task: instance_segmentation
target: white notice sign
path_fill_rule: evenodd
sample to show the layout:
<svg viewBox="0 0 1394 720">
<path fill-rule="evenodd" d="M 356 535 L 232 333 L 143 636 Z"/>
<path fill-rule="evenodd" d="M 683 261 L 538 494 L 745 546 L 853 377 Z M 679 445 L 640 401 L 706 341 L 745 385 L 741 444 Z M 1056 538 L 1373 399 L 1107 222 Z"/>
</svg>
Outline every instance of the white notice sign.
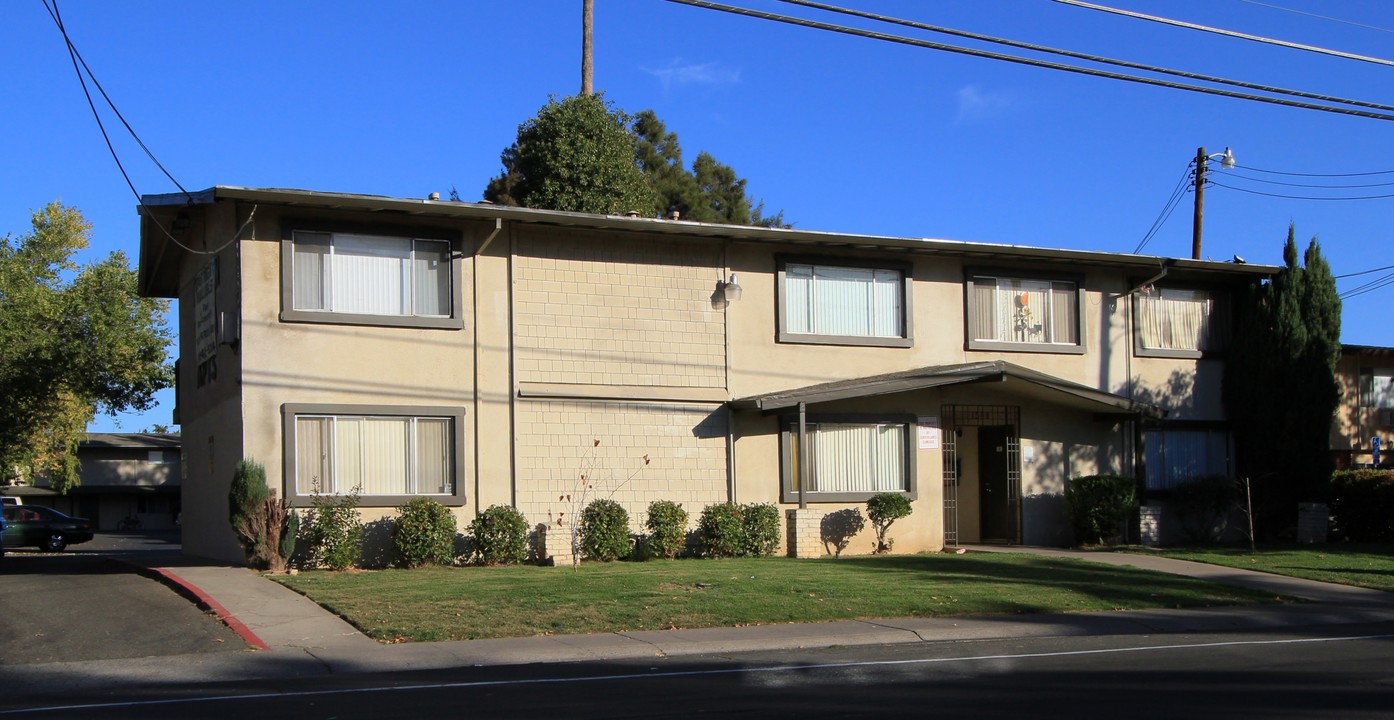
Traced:
<svg viewBox="0 0 1394 720">
<path fill-rule="evenodd" d="M 919 417 L 917 425 L 918 450 L 935 450 L 939 449 L 940 432 L 939 417 Z"/>
</svg>

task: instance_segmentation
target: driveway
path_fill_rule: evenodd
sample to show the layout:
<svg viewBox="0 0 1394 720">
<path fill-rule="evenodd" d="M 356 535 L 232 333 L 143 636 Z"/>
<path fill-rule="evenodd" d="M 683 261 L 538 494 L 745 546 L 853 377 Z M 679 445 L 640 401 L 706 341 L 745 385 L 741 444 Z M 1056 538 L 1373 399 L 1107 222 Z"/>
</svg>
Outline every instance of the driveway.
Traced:
<svg viewBox="0 0 1394 720">
<path fill-rule="evenodd" d="M 0 561 L 0 666 L 220 652 L 246 651 L 247 645 L 227 627 L 161 583 L 137 573 L 131 564 L 108 559 L 101 551 L 116 557 L 129 554 L 178 556 L 177 538 L 151 533 L 103 533 L 93 540 L 58 554 L 10 551 Z"/>
</svg>

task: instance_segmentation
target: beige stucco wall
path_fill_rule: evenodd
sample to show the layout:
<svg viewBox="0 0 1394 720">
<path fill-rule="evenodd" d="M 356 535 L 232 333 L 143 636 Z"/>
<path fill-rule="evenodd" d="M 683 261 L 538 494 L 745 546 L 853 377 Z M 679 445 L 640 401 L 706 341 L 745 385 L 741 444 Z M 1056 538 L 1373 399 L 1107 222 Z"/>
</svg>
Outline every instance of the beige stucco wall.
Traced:
<svg viewBox="0 0 1394 720">
<path fill-rule="evenodd" d="M 1330 436 L 1330 448 L 1337 453 L 1348 453 L 1351 464 L 1370 464 L 1373 460 L 1371 438 L 1379 436 L 1381 444 L 1381 461 L 1392 457 L 1390 444 L 1394 439 L 1394 429 L 1378 424 L 1379 409 L 1360 407 L 1360 372 L 1362 368 L 1388 370 L 1394 367 L 1394 357 L 1389 353 L 1372 354 L 1345 352 L 1338 361 L 1336 375 L 1342 395 L 1332 425 Z"/>
</svg>

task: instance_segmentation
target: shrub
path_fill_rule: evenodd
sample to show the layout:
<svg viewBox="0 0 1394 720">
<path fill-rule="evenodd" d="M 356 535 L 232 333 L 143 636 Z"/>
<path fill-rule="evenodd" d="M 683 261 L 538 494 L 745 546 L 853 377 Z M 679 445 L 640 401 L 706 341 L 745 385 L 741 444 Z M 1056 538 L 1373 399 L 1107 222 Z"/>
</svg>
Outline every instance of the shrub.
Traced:
<svg viewBox="0 0 1394 720">
<path fill-rule="evenodd" d="M 607 562 L 628 556 L 630 549 L 628 522 L 628 513 L 618 502 L 607 499 L 598 499 L 589 503 L 584 509 L 577 529 L 579 545 L 583 555 L 589 559 Z"/>
<path fill-rule="evenodd" d="M 734 557 L 741 554 L 744 545 L 740 506 L 730 503 L 708 505 L 700 514 L 697 531 L 697 537 L 701 554 L 710 557 Z"/>
<path fill-rule="evenodd" d="M 1064 495 L 1070 520 L 1077 543 L 1084 544 L 1102 543 L 1119 537 L 1126 523 L 1128 515 L 1136 505 L 1136 482 L 1134 478 L 1112 475 L 1098 475 L 1073 478 L 1068 483 Z"/>
<path fill-rule="evenodd" d="M 1171 489 L 1171 504 L 1178 516 L 1178 523 L 1188 541 L 1203 544 L 1216 542 L 1221 539 L 1238 499 L 1237 484 L 1227 476 L 1201 476 Z"/>
<path fill-rule="evenodd" d="M 311 567 L 326 567 L 333 570 L 341 571 L 358 565 L 361 559 L 363 527 L 358 510 L 359 496 L 356 489 L 348 494 L 331 496 L 315 492 L 311 506 L 302 525 L 302 540 L 304 544 L 303 563 Z"/>
<path fill-rule="evenodd" d="M 1332 475 L 1330 509 L 1333 521 L 1333 535 L 1338 538 L 1356 542 L 1385 542 L 1394 541 L 1394 471 L 1363 469 L 1337 472 Z"/>
<path fill-rule="evenodd" d="M 528 523 L 520 511 L 510 505 L 494 505 L 481 512 L 470 524 L 470 534 L 472 538 L 472 552 L 477 562 L 486 565 L 518 564 L 524 560 L 527 553 Z"/>
<path fill-rule="evenodd" d="M 412 568 L 430 564 L 446 564 L 454 559 L 454 545 L 457 528 L 455 517 L 447 507 L 432 498 L 419 497 L 398 508 L 399 515 L 392 532 L 393 545 L 396 551 L 399 564 L 405 567 Z"/>
<path fill-rule="evenodd" d="M 897 493 L 880 493 L 867 500 L 867 515 L 871 520 L 877 536 L 876 545 L 872 552 L 879 554 L 890 552 L 893 544 L 893 539 L 887 539 L 886 534 L 895 520 L 909 516 L 914 511 L 908 497 Z"/>
<path fill-rule="evenodd" d="M 274 491 L 267 486 L 264 467 L 253 460 L 244 459 L 236 466 L 229 490 L 228 502 L 230 523 L 251 566 L 277 572 L 285 570 L 287 561 L 295 546 L 295 534 L 298 528 L 297 518 L 284 501 L 276 498 Z"/>
<path fill-rule="evenodd" d="M 689 517 L 687 512 L 677 503 L 661 500 L 650 503 L 645 522 L 645 527 L 649 533 L 647 541 L 648 552 L 657 556 L 671 559 L 681 554 L 686 547 L 686 534 Z"/>
<path fill-rule="evenodd" d="M 742 555 L 761 557 L 773 555 L 780 543 L 780 515 L 776 506 L 768 503 L 761 504 L 748 504 L 740 506 L 742 529 Z"/>
</svg>

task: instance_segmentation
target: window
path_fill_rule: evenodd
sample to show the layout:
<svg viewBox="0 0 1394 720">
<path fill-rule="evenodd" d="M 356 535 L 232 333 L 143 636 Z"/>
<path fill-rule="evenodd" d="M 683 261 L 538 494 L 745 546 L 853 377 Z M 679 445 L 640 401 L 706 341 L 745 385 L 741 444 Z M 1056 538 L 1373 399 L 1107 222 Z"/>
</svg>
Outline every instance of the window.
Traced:
<svg viewBox="0 0 1394 720">
<path fill-rule="evenodd" d="M 910 346 L 909 319 L 908 264 L 834 266 L 807 262 L 782 262 L 779 271 L 780 305 L 780 341 L 830 344 Z"/>
<path fill-rule="evenodd" d="M 1145 431 L 1144 436 L 1147 488 L 1151 490 L 1166 490 L 1205 476 L 1228 476 L 1230 472 L 1229 463 L 1229 435 L 1226 431 L 1211 429 L 1159 429 Z"/>
<path fill-rule="evenodd" d="M 292 321 L 415 326 L 420 327 L 462 327 L 455 314 L 459 301 L 453 279 L 451 243 L 446 240 L 367 234 L 297 231 L 282 246 L 284 320 Z"/>
<path fill-rule="evenodd" d="M 968 298 L 969 314 L 969 349 L 995 349 L 1064 352 L 1082 352 L 1078 285 L 1075 281 L 1059 279 L 1035 279 L 982 274 L 972 276 Z"/>
<path fill-rule="evenodd" d="M 1208 291 L 1172 288 L 1157 288 L 1150 291 L 1144 290 L 1135 294 L 1137 352 L 1142 355 L 1197 357 L 1204 353 L 1222 350 L 1228 335 L 1228 324 L 1218 309 L 1217 298 Z"/>
<path fill-rule="evenodd" d="M 1394 369 L 1383 368 L 1381 369 L 1363 368 L 1360 371 L 1360 406 L 1368 408 L 1394 408 Z"/>
<path fill-rule="evenodd" d="M 287 488 L 289 497 L 305 500 L 316 493 L 331 494 L 359 493 L 365 505 L 398 505 L 412 496 L 430 495 L 449 503 L 452 498 L 463 501 L 462 484 L 457 476 L 456 449 L 461 443 L 463 411 L 427 408 L 383 408 L 364 406 L 287 405 L 285 429 Z"/>
<path fill-rule="evenodd" d="M 805 490 L 806 499 L 817 501 L 863 501 L 881 492 L 904 492 L 913 494 L 914 452 L 910 444 L 913 440 L 910 421 L 826 421 L 808 422 L 809 461 L 808 486 Z M 796 420 L 789 420 L 782 434 L 785 458 L 784 467 L 784 502 L 797 502 L 799 493 L 801 455 L 799 449 L 798 425 Z"/>
</svg>

